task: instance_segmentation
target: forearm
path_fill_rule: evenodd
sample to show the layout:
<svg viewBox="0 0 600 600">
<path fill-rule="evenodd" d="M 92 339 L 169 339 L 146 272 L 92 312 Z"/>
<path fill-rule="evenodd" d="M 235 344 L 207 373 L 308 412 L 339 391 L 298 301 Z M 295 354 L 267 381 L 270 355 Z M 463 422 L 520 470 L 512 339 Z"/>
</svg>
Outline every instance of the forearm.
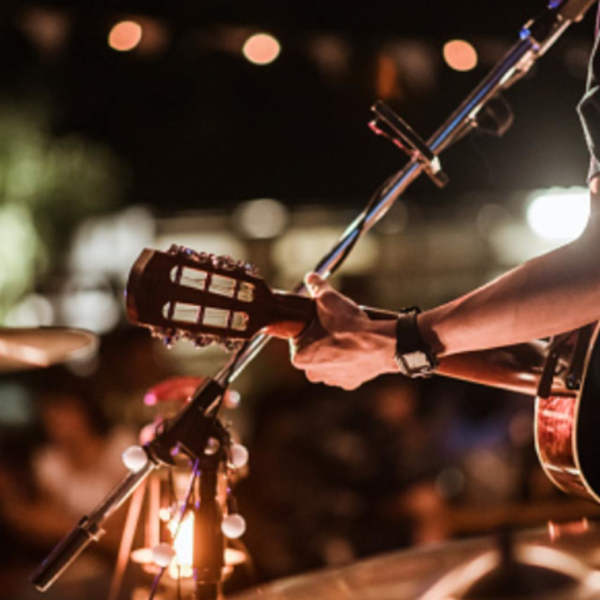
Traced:
<svg viewBox="0 0 600 600">
<path fill-rule="evenodd" d="M 429 343 L 440 361 L 439 373 L 492 385 L 500 385 L 528 393 L 536 387 L 536 381 L 524 376 L 526 361 L 514 360 L 514 352 L 492 353 L 479 351 L 510 346 L 568 331 L 600 319 L 600 228 L 597 216 L 592 218 L 583 236 L 577 241 L 529 262 L 509 272 L 500 278 L 451 302 L 420 314 L 417 323 L 420 335 Z M 396 346 L 396 320 L 371 320 L 355 303 L 335 291 L 317 275 L 311 274 L 307 279 L 311 295 L 316 299 L 320 329 L 297 339 L 292 347 L 292 358 L 295 365 L 305 370 L 309 380 L 352 389 L 375 376 L 399 370 L 395 360 Z"/>
<path fill-rule="evenodd" d="M 507 273 L 489 284 L 451 302 L 423 313 L 419 318 L 420 332 L 440 357 L 461 353 L 515 344 L 567 331 L 600 319 L 600 265 L 598 216 L 594 216 L 583 237 L 579 240 L 533 260 Z"/>
</svg>

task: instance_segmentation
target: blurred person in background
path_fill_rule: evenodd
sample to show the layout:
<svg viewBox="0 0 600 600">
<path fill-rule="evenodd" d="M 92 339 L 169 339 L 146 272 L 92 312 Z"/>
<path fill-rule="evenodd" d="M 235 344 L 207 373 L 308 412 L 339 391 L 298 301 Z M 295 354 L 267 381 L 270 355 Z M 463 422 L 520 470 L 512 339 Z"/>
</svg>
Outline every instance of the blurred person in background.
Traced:
<svg viewBox="0 0 600 600">
<path fill-rule="evenodd" d="M 236 493 L 249 525 L 245 539 L 261 580 L 273 579 L 317 568 L 347 564 L 359 558 L 419 543 L 443 540 L 447 537 L 442 520 L 443 500 L 433 482 L 443 462 L 437 438 L 438 420 L 431 403 L 423 401 L 421 385 L 391 376 L 372 383 L 355 395 L 344 397 L 337 391 L 322 387 L 311 390 L 305 383 L 292 391 L 284 384 L 259 400 L 248 445 L 252 459 L 249 477 L 240 483 Z"/>
<path fill-rule="evenodd" d="M 122 451 L 135 442 L 135 435 L 124 427 L 112 427 L 104 415 L 99 402 L 92 393 L 92 382 L 83 380 L 59 368 L 42 375 L 37 397 L 44 440 L 31 455 L 29 478 L 11 468 L 10 456 L 2 456 L 0 507 L 1 516 L 12 536 L 29 549 L 29 556 L 23 557 L 34 563 L 67 534 L 83 515 L 88 514 L 99 503 L 121 478 L 124 469 L 121 458 Z M 77 569 L 68 571 L 46 595 L 51 598 L 81 598 L 84 593 L 89 598 L 106 598 L 112 565 L 106 560 L 114 555 L 120 539 L 121 525 L 117 516 L 99 543 L 95 545 L 79 559 Z M 26 583 L 26 577 L 34 566 L 23 564 L 23 574 L 13 572 L 11 579 L 15 587 L 13 599 L 35 597 L 33 587 Z"/>
</svg>

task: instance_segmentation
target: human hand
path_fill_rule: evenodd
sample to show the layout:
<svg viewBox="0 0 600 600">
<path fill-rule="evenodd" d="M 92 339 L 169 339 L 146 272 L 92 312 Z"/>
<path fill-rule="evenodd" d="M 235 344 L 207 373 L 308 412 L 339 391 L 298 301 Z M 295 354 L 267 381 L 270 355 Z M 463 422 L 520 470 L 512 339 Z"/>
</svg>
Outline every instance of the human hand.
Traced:
<svg viewBox="0 0 600 600">
<path fill-rule="evenodd" d="M 374 321 L 370 319 L 360 307 L 350 299 L 336 291 L 323 279 L 314 272 L 306 276 L 306 283 L 310 293 L 316 302 L 318 319 L 300 336 L 291 342 L 291 352 L 292 364 L 298 368 L 304 370 L 308 379 L 315 383 L 321 382 L 348 390 L 356 389 L 363 383 L 384 373 L 397 372 L 398 368 L 395 361 L 395 320 Z"/>
</svg>

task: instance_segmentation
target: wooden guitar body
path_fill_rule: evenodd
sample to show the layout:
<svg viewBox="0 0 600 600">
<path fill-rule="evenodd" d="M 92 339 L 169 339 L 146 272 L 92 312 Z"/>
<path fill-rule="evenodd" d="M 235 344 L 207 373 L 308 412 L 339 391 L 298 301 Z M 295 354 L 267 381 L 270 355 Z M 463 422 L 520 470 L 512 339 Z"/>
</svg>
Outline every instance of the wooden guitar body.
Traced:
<svg viewBox="0 0 600 600">
<path fill-rule="evenodd" d="M 580 330 L 583 337 L 580 351 L 584 353 L 580 371 L 568 387 L 573 389 L 552 390 L 548 397 L 536 397 L 535 424 L 536 448 L 540 462 L 545 472 L 552 482 L 565 492 L 576 495 L 600 504 L 600 401 L 589 384 L 584 385 L 589 365 L 600 358 L 600 349 L 596 344 L 600 328 L 599 322 Z M 567 343 L 562 350 L 560 360 L 571 361 L 573 357 L 574 343 Z"/>
</svg>

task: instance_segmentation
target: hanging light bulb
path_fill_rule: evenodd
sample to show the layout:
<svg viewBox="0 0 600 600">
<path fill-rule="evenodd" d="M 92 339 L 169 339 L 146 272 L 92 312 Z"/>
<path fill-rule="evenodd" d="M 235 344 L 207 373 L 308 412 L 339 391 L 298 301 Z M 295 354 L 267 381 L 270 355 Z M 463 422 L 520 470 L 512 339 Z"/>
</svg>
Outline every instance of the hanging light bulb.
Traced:
<svg viewBox="0 0 600 600">
<path fill-rule="evenodd" d="M 236 539 L 242 536 L 246 530 L 246 523 L 244 518 L 239 514 L 230 514 L 223 518 L 221 529 L 225 536 L 230 539 Z"/>
<path fill-rule="evenodd" d="M 244 467 L 247 465 L 249 458 L 249 453 L 246 447 L 240 444 L 234 444 L 231 446 L 230 459 L 231 457 L 231 462 L 235 468 L 239 469 Z"/>
<path fill-rule="evenodd" d="M 148 456 L 145 450 L 141 446 L 135 445 L 128 448 L 123 452 L 122 457 L 123 462 L 127 469 L 134 473 L 141 471 L 145 467 L 148 462 Z"/>
</svg>

